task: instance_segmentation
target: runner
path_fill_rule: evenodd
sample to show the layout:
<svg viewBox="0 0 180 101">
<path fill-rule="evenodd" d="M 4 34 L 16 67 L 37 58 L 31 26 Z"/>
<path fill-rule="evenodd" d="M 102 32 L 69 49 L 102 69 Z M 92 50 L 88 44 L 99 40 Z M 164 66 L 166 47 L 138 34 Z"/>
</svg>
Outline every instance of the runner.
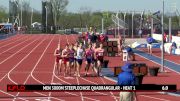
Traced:
<svg viewBox="0 0 180 101">
<path fill-rule="evenodd" d="M 70 73 L 71 76 L 71 70 L 74 69 L 75 57 L 74 59 L 75 54 L 75 50 L 73 48 L 74 45 L 72 43 L 69 47 L 69 61 Z"/>
<path fill-rule="evenodd" d="M 76 62 L 77 66 L 77 70 L 76 74 L 79 78 L 80 76 L 80 71 L 82 64 L 84 53 L 83 46 L 82 48 L 82 43 L 80 43 L 78 48 L 77 51 L 76 61 L 78 62 Z"/>
<path fill-rule="evenodd" d="M 99 48 L 96 49 L 96 54 L 97 62 L 98 76 L 102 76 L 102 74 L 100 74 L 102 65 L 103 65 L 104 57 L 104 53 L 103 44 L 101 43 Z"/>
<path fill-rule="evenodd" d="M 74 64 L 74 69 L 77 70 L 76 58 L 77 54 L 78 44 L 78 42 L 76 42 L 73 47 L 73 48 L 75 52 L 74 56 L 75 54 L 75 58 L 73 59 L 75 59 Z"/>
<path fill-rule="evenodd" d="M 64 70 L 65 68 L 64 73 L 65 71 L 64 75 L 65 77 L 67 73 L 68 75 L 69 69 L 69 45 L 67 43 L 66 46 L 64 50 L 62 52 L 63 61 L 64 65 Z"/>
<path fill-rule="evenodd" d="M 59 75 L 61 71 L 61 67 L 62 59 L 61 54 L 62 50 L 60 48 L 60 44 L 58 44 L 57 49 L 56 48 L 54 54 L 55 58 L 55 62 L 56 68 L 58 75 Z"/>
<path fill-rule="evenodd" d="M 90 43 L 87 50 L 86 48 L 85 58 L 86 56 L 86 64 L 85 71 L 85 75 L 86 77 L 90 67 L 92 67 L 94 73 L 94 71 L 95 71 L 93 66 L 92 61 L 94 53 L 93 48 L 92 50 L 92 45 Z"/>
<path fill-rule="evenodd" d="M 97 63 L 96 52 L 95 54 L 97 47 L 96 43 L 93 43 L 92 48 L 94 52 L 94 54 L 92 60 L 93 67 L 96 73 L 97 73 L 96 66 L 97 68 Z"/>
</svg>

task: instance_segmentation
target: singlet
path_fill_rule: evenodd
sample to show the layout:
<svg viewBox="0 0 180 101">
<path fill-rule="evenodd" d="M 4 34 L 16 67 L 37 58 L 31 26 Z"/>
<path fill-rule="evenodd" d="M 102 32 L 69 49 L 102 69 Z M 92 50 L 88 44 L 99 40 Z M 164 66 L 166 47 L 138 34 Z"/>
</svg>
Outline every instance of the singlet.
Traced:
<svg viewBox="0 0 180 101">
<path fill-rule="evenodd" d="M 93 57 L 93 53 L 95 52 L 91 49 L 87 49 L 89 50 L 86 50 L 86 58 L 88 59 L 92 59 Z"/>
<path fill-rule="evenodd" d="M 64 49 L 63 51 L 63 55 L 68 55 L 69 50 Z M 67 57 L 69 56 L 65 57 L 63 58 L 69 58 Z"/>
<path fill-rule="evenodd" d="M 69 58 L 74 58 L 74 55 L 75 51 L 73 50 L 69 50 Z"/>
<path fill-rule="evenodd" d="M 104 53 L 105 52 L 101 50 L 103 49 L 99 50 L 96 52 L 96 56 L 99 57 L 103 57 Z"/>
<path fill-rule="evenodd" d="M 100 35 L 100 41 L 103 42 L 105 38 L 103 34 L 101 37 Z"/>
<path fill-rule="evenodd" d="M 61 50 L 60 49 L 56 49 L 56 54 L 59 54 Z M 60 55 L 55 56 L 58 58 L 60 58 Z"/>
<path fill-rule="evenodd" d="M 147 40 L 148 43 L 150 44 L 154 42 L 154 39 L 152 37 L 148 37 Z"/>
<path fill-rule="evenodd" d="M 83 51 L 84 53 L 83 49 L 78 48 L 77 50 L 77 54 L 76 58 L 78 59 L 82 59 L 83 57 Z"/>
</svg>

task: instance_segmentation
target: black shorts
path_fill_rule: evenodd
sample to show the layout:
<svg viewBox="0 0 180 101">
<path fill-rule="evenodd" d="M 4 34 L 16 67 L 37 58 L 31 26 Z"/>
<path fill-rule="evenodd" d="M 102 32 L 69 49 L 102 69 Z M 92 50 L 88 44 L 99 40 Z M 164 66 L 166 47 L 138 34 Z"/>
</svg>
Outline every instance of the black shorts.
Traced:
<svg viewBox="0 0 180 101">
<path fill-rule="evenodd" d="M 93 58 L 92 57 L 92 62 L 93 64 L 97 62 L 97 59 Z"/>
<path fill-rule="evenodd" d="M 93 62 L 91 58 L 86 58 L 87 63 L 90 64 Z"/>
<path fill-rule="evenodd" d="M 80 59 L 76 59 L 76 60 L 80 66 L 81 64 L 82 66 L 82 61 L 84 60 Z"/>
<path fill-rule="evenodd" d="M 75 58 L 69 58 L 69 62 L 72 63 L 75 61 Z"/>
<path fill-rule="evenodd" d="M 97 60 L 101 62 L 101 65 L 104 61 L 104 58 L 102 57 L 97 57 Z"/>
</svg>

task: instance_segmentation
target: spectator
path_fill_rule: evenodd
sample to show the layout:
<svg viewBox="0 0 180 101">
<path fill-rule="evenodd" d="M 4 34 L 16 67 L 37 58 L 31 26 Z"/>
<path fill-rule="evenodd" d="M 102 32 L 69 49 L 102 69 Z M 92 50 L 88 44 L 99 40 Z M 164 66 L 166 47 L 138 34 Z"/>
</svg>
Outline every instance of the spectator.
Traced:
<svg viewBox="0 0 180 101">
<path fill-rule="evenodd" d="M 163 40 L 165 44 L 167 41 L 167 34 L 164 32 Z"/>
<path fill-rule="evenodd" d="M 146 40 L 147 42 L 147 46 L 148 52 L 151 56 L 152 54 L 152 44 L 154 41 L 154 40 L 149 33 L 148 36 Z"/>
<path fill-rule="evenodd" d="M 123 66 L 121 67 L 123 68 L 121 68 L 123 72 L 121 72 L 118 76 L 118 80 L 117 84 L 119 85 L 126 86 L 130 86 L 135 85 L 135 76 L 132 71 L 132 64 L 128 63 L 127 63 Z M 120 100 L 118 101 L 132 101 L 136 100 L 136 94 L 133 92 L 120 92 L 119 96 L 120 94 Z"/>
<path fill-rule="evenodd" d="M 135 61 L 135 55 L 131 47 L 127 46 L 125 48 L 128 54 L 128 58 L 130 58 L 130 60 Z"/>
<path fill-rule="evenodd" d="M 141 39 L 142 37 L 142 29 L 139 29 L 138 33 L 140 37 Z"/>
<path fill-rule="evenodd" d="M 170 48 L 170 54 L 175 54 L 175 50 L 177 49 L 177 46 L 175 42 L 173 42 Z"/>
<path fill-rule="evenodd" d="M 103 43 L 105 40 L 105 36 L 101 33 L 99 38 L 101 43 Z"/>
<path fill-rule="evenodd" d="M 97 38 L 98 37 L 94 34 L 96 33 L 92 33 L 92 35 L 91 42 L 94 43 L 96 42 Z"/>
</svg>

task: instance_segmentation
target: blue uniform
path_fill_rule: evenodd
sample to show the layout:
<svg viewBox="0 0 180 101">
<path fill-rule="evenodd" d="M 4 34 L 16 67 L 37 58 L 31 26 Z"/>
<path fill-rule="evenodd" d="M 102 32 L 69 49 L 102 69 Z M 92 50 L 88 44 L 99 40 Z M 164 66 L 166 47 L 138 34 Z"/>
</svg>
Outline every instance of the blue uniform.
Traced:
<svg viewBox="0 0 180 101">
<path fill-rule="evenodd" d="M 117 84 L 120 85 L 130 85 L 128 86 L 133 85 L 135 85 L 135 75 L 131 72 L 123 72 L 118 75 L 118 80 Z"/>
<path fill-rule="evenodd" d="M 131 47 L 127 47 L 126 50 L 128 53 L 133 52 L 132 48 Z"/>
<path fill-rule="evenodd" d="M 154 42 L 154 39 L 152 37 L 148 37 L 147 40 L 148 43 L 150 44 Z"/>
</svg>

